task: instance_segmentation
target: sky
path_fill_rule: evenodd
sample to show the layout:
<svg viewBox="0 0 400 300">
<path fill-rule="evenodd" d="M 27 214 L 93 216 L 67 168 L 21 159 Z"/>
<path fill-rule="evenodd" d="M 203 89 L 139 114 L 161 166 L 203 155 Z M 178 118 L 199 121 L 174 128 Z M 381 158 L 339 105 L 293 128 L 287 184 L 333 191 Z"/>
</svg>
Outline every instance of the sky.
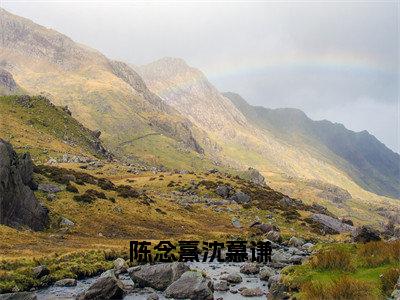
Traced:
<svg viewBox="0 0 400 300">
<path fill-rule="evenodd" d="M 348 128 L 355 131 L 367 130 L 394 151 L 400 152 L 399 137 L 400 133 L 399 122 L 399 1 L 191 1 L 177 2 L 121 1 L 13 1 L 0 0 L 0 5 L 11 12 L 63 33 L 75 40 L 98 50 L 109 57 L 138 65 L 145 64 L 166 56 L 183 58 L 188 64 L 202 70 L 212 83 L 221 91 L 237 92 L 251 104 L 270 108 L 291 107 L 302 109 L 309 117 L 316 120 L 325 119 L 343 124 Z"/>
</svg>

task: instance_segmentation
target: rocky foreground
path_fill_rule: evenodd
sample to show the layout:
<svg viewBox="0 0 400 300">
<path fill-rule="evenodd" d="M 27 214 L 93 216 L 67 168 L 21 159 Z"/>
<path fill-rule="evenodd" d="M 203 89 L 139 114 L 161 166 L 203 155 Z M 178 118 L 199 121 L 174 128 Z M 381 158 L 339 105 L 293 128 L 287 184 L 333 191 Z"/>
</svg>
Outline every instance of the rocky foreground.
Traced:
<svg viewBox="0 0 400 300">
<path fill-rule="evenodd" d="M 288 289 L 280 280 L 280 272 L 283 267 L 302 263 L 310 254 L 314 245 L 298 238 L 293 238 L 285 244 L 273 243 L 272 262 L 264 263 L 219 263 L 181 262 L 140 265 L 129 268 L 127 263 L 121 258 L 117 258 L 114 262 L 114 268 L 103 273 L 99 276 L 82 280 L 64 278 L 48 288 L 30 292 L 5 294 L 0 295 L 0 299 L 35 299 L 52 299 L 56 298 L 69 299 L 163 299 L 169 298 L 180 299 L 242 299 L 247 297 L 277 299 L 289 297 Z M 47 276 L 46 267 L 42 266 L 37 271 L 39 276 Z"/>
</svg>

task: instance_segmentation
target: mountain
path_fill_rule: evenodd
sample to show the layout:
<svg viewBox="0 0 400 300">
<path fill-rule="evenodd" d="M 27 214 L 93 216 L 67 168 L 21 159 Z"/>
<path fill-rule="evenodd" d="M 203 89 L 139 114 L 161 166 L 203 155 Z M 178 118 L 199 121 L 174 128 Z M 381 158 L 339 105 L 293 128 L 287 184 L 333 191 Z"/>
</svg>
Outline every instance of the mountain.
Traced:
<svg viewBox="0 0 400 300">
<path fill-rule="evenodd" d="M 192 123 L 155 95 L 150 92 L 140 77 L 125 63 L 110 60 L 99 52 L 79 44 L 62 34 L 0 9 L 0 67 L 3 71 L 0 82 L 5 82 L 11 90 L 17 85 L 31 95 L 43 95 L 56 105 L 68 107 L 74 117 L 92 130 L 100 130 L 105 144 L 118 156 L 130 161 L 142 160 L 155 164 L 164 164 L 170 167 L 203 165 L 203 149 L 195 138 L 202 135 L 201 131 L 194 127 Z M 15 81 L 10 81 L 11 76 Z"/>
<path fill-rule="evenodd" d="M 325 120 L 321 121 L 314 121 L 309 118 L 301 110 L 288 108 L 278 109 L 269 109 L 262 107 L 249 105 L 240 95 L 232 93 L 224 93 L 248 119 L 258 126 L 272 132 L 294 146 L 302 147 L 309 146 L 322 153 L 333 163 L 338 164 L 354 181 L 365 189 L 378 194 L 396 198 L 400 198 L 400 156 L 389 149 L 366 131 L 354 132 L 345 128 L 342 124 L 334 123 Z"/>
</svg>

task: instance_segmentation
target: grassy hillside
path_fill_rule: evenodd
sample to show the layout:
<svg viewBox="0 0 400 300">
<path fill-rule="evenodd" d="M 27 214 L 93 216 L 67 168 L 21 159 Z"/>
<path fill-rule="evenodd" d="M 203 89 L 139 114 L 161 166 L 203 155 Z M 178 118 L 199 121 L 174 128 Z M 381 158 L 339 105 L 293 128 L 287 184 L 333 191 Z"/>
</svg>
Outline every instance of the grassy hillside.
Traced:
<svg viewBox="0 0 400 300">
<path fill-rule="evenodd" d="M 71 116 L 66 108 L 57 107 L 52 104 L 45 98 L 41 96 L 32 97 L 24 95 L 22 96 L 15 95 L 13 96 L 0 96 L 0 109 L 1 113 L 0 124 L 0 138 L 10 141 L 14 146 L 22 151 L 28 151 L 32 153 L 33 158 L 40 162 L 46 161 L 51 157 L 56 158 L 60 157 L 64 154 L 79 155 L 93 157 L 104 158 L 106 153 L 102 147 L 100 142 L 93 132 L 85 127 Z"/>
</svg>

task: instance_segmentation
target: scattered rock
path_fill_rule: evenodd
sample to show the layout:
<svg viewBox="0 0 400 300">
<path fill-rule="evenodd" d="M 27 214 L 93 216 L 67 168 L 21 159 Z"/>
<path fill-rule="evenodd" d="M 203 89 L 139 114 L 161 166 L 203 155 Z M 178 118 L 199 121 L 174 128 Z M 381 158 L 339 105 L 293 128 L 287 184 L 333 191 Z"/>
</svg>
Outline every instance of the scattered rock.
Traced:
<svg viewBox="0 0 400 300">
<path fill-rule="evenodd" d="M 400 299 L 400 275 L 397 282 L 397 283 L 394 288 L 394 290 L 391 295 L 392 299 L 396 300 Z"/>
<path fill-rule="evenodd" d="M 381 240 L 379 233 L 379 232 L 368 226 L 363 226 L 356 229 L 353 235 L 353 240 L 354 242 L 365 243 L 372 241 L 377 241 Z"/>
<path fill-rule="evenodd" d="M 254 263 L 244 263 L 240 268 L 240 272 L 244 274 L 258 274 L 260 272 L 260 268 L 258 264 Z"/>
<path fill-rule="evenodd" d="M 272 284 L 279 282 L 281 278 L 281 275 L 279 274 L 272 276 L 268 279 L 268 283 L 267 286 L 270 287 L 272 286 Z"/>
<path fill-rule="evenodd" d="M 151 287 L 157 290 L 163 291 L 173 282 L 180 278 L 182 274 L 189 270 L 189 267 L 185 264 L 181 262 L 175 262 L 173 263 L 167 263 L 141 266 L 140 268 L 130 269 L 129 275 L 133 282 L 137 283 L 138 287 Z"/>
<path fill-rule="evenodd" d="M 185 299 L 200 300 L 213 299 L 213 286 L 212 281 L 201 273 L 196 271 L 186 271 L 180 278 L 174 282 L 166 289 L 165 294 L 166 298 Z"/>
<path fill-rule="evenodd" d="M 264 292 L 258 287 L 256 288 L 246 288 L 240 291 L 240 294 L 245 297 L 256 297 L 263 296 L 264 294 Z"/>
<path fill-rule="evenodd" d="M 251 197 L 245 193 L 241 191 L 236 191 L 234 195 L 229 198 L 229 200 L 234 201 L 240 204 L 250 203 L 249 202 L 251 201 Z"/>
<path fill-rule="evenodd" d="M 39 184 L 37 189 L 47 193 L 51 193 L 53 194 L 61 192 L 63 189 L 59 186 L 53 184 L 48 183 L 44 184 Z"/>
<path fill-rule="evenodd" d="M 53 201 L 58 197 L 54 194 L 52 193 L 48 193 L 50 194 L 47 194 L 46 198 L 48 199 L 46 200 Z"/>
<path fill-rule="evenodd" d="M 115 274 L 112 270 L 108 270 L 101 275 L 83 294 L 78 297 L 79 300 L 99 299 L 122 299 L 124 292 L 123 288 L 125 288 L 123 284 L 120 280 L 116 278 Z"/>
<path fill-rule="evenodd" d="M 76 286 L 77 284 L 77 280 L 72 278 L 65 278 L 67 279 L 62 279 L 55 282 L 54 285 L 59 286 L 65 287 L 69 287 Z"/>
<path fill-rule="evenodd" d="M 312 247 L 316 246 L 312 243 L 308 242 L 309 243 L 305 243 L 304 246 L 303 244 L 301 248 L 306 251 L 310 251 Z"/>
<path fill-rule="evenodd" d="M 230 196 L 232 189 L 232 188 L 226 185 L 220 185 L 215 189 L 216 194 L 224 198 L 228 198 Z"/>
<path fill-rule="evenodd" d="M 233 218 L 232 221 L 232 225 L 237 228 L 242 228 L 240 221 L 236 218 Z"/>
<path fill-rule="evenodd" d="M 269 289 L 269 291 L 267 295 L 267 299 L 272 300 L 290 299 L 290 295 L 288 292 L 288 287 L 282 283 L 278 281 L 272 283 Z"/>
<path fill-rule="evenodd" d="M 75 223 L 64 217 L 62 217 L 60 222 L 60 226 L 62 227 L 64 226 L 71 227 L 75 226 Z"/>
</svg>

